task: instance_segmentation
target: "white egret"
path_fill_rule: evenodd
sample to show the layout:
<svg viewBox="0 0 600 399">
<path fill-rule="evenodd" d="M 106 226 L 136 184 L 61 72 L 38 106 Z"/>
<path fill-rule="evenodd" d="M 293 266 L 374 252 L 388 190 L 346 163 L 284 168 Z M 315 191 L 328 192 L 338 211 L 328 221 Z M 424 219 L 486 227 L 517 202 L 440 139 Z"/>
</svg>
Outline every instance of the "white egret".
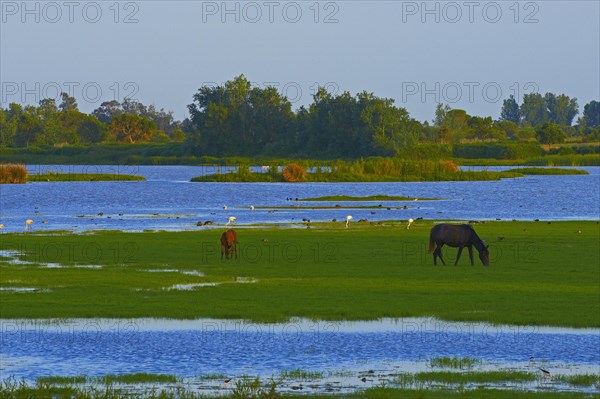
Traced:
<svg viewBox="0 0 600 399">
<path fill-rule="evenodd" d="M 408 226 L 407 224 L 406 230 L 407 228 L 408 230 L 413 223 L 414 221 L 411 217 L 408 221 Z"/>
<path fill-rule="evenodd" d="M 350 215 L 349 214 L 346 218 L 346 227 L 347 229 L 349 225 L 349 221 L 352 220 L 353 217 Z"/>
<path fill-rule="evenodd" d="M 226 225 L 229 225 L 231 222 L 231 224 L 235 224 L 236 220 L 237 220 L 236 217 L 232 216 L 230 216 Z"/>
<path fill-rule="evenodd" d="M 29 230 L 31 230 L 31 225 L 33 224 L 33 220 L 29 219 L 28 218 L 25 222 L 25 226 L 24 233 L 28 231 Z"/>
</svg>

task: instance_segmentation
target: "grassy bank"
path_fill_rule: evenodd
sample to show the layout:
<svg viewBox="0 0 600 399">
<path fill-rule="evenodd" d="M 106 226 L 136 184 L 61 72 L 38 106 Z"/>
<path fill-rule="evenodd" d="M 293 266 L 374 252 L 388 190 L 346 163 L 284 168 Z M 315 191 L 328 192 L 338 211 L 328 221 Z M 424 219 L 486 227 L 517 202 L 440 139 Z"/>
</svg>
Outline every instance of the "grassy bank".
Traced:
<svg viewBox="0 0 600 399">
<path fill-rule="evenodd" d="M 598 394 L 574 392 L 549 392 L 542 390 L 537 392 L 520 390 L 479 388 L 470 390 L 459 388 L 450 389 L 446 388 L 436 389 L 406 389 L 394 387 L 379 387 L 362 390 L 355 393 L 345 394 L 301 394 L 279 393 L 276 382 L 269 383 L 256 380 L 249 380 L 232 387 L 231 392 L 217 397 L 225 399 L 239 399 L 244 398 L 259 399 L 292 398 L 321 399 L 396 399 L 400 398 L 409 399 L 543 399 L 551 397 L 557 399 L 575 399 L 598 398 Z M 54 399 L 58 397 L 65 397 L 81 399 L 120 399 L 126 397 L 141 399 L 194 399 L 209 398 L 209 396 L 191 391 L 182 387 L 168 388 L 161 388 L 157 387 L 140 389 L 134 393 L 128 393 L 126 389 L 115 387 L 111 385 L 102 385 L 85 388 L 40 383 L 36 385 L 10 381 L 0 383 L 0 399 Z"/>
<path fill-rule="evenodd" d="M 578 154 L 574 155 L 549 155 L 541 157 L 536 157 L 528 159 L 523 162 L 523 165 L 530 166 L 600 166 L 600 154 Z"/>
<path fill-rule="evenodd" d="M 302 201 L 343 201 L 347 202 L 354 201 L 410 201 L 417 200 L 417 198 L 411 197 L 399 196 L 377 195 L 360 197 L 343 195 L 333 195 L 331 196 L 323 196 L 319 197 L 303 198 L 297 200 Z M 440 198 L 418 198 L 420 200 L 437 200 Z"/>
<path fill-rule="evenodd" d="M 28 182 L 66 182 L 87 181 L 85 182 L 94 181 L 142 181 L 146 180 L 143 176 L 124 174 L 101 174 L 79 173 L 57 173 L 52 172 L 48 173 L 29 175 Z"/>
<path fill-rule="evenodd" d="M 328 320 L 369 320 L 384 317 L 433 316 L 448 320 L 534 325 L 600 327 L 600 269 L 600 231 L 596 221 L 545 222 L 490 222 L 476 226 L 477 233 L 490 243 L 491 267 L 483 267 L 475 254 L 476 266 L 470 267 L 466 250 L 458 266 L 434 266 L 427 249 L 431 221 L 419 221 L 406 231 L 404 223 L 351 223 L 347 230 L 342 223 L 330 223 L 307 229 L 239 229 L 240 260 L 220 261 L 219 230 L 144 233 L 102 232 L 82 235 L 2 234 L 1 249 L 21 251 L 20 259 L 36 264 L 13 264 L 8 257 L 0 258 L 0 298 L 3 318 L 133 317 L 208 318 L 248 319 L 258 321 L 285 321 L 292 317 Z M 448 264 L 452 264 L 456 254 L 455 248 L 445 252 Z M 64 268 L 45 268 L 44 263 L 60 263 Z M 16 288 L 34 288 L 23 293 Z M 100 268 L 69 267 L 96 265 Z"/>
<path fill-rule="evenodd" d="M 523 174 L 516 172 L 474 171 L 459 170 L 458 166 L 450 161 L 409 161 L 397 158 L 373 158 L 347 162 L 339 160 L 325 165 L 312 165 L 306 161 L 299 164 L 293 164 L 300 172 L 299 176 L 294 176 L 293 182 L 409 182 L 432 181 L 476 181 L 499 180 L 503 178 L 523 177 Z M 219 173 L 195 177 L 190 180 L 194 182 L 290 182 L 284 168 L 282 173 L 275 167 L 271 168 L 269 172 L 251 172 L 248 166 L 240 166 L 237 171 L 232 171 L 228 173 Z M 306 170 L 312 170 L 308 174 Z"/>
<path fill-rule="evenodd" d="M 587 171 L 578 169 L 550 168 L 539 168 L 526 167 L 522 168 L 509 169 L 505 172 L 520 173 L 526 175 L 585 175 L 589 174 Z"/>
</svg>

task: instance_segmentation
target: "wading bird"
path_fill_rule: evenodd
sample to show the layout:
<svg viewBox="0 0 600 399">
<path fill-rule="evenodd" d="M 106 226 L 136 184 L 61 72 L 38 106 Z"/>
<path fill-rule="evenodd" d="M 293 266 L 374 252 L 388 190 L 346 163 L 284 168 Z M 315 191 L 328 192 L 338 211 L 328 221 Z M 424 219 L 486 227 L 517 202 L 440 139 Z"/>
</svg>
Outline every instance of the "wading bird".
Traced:
<svg viewBox="0 0 600 399">
<path fill-rule="evenodd" d="M 251 210 L 254 210 L 255 208 L 252 204 L 250 207 Z"/>
<path fill-rule="evenodd" d="M 230 216 L 226 225 L 233 224 L 235 224 L 236 220 L 237 220 L 236 217 L 232 216 Z"/>
<path fill-rule="evenodd" d="M 547 370 L 538 367 L 539 370 L 543 372 L 545 378 L 547 378 L 552 379 L 553 377 L 551 373 Z"/>
<path fill-rule="evenodd" d="M 353 217 L 350 215 L 349 214 L 346 218 L 346 227 L 347 229 L 349 225 L 349 221 L 352 220 Z"/>
<path fill-rule="evenodd" d="M 33 220 L 29 219 L 28 218 L 25 222 L 25 226 L 24 233 L 25 233 L 30 230 L 31 230 L 31 225 L 33 224 Z"/>
<path fill-rule="evenodd" d="M 227 208 L 228 210 L 227 205 L 223 205 L 223 210 L 227 210 Z"/>
<path fill-rule="evenodd" d="M 414 221 L 411 217 L 408 221 L 408 226 L 407 224 L 406 230 L 407 228 L 408 230 L 413 223 Z"/>
</svg>

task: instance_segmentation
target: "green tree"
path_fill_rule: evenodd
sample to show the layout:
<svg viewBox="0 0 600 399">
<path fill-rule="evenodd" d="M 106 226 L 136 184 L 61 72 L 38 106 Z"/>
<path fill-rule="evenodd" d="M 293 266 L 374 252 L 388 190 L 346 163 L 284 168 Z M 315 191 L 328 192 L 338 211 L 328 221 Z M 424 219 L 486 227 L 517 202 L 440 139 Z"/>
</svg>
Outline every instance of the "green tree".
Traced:
<svg viewBox="0 0 600 399">
<path fill-rule="evenodd" d="M 494 130 L 493 121 L 491 117 L 482 117 L 474 116 L 469 118 L 467 123 L 469 128 L 468 135 L 470 137 L 484 140 L 489 139 L 493 137 Z"/>
<path fill-rule="evenodd" d="M 504 100 L 501 112 L 500 121 L 509 121 L 514 123 L 518 125 L 521 120 L 521 114 L 519 106 L 515 99 L 513 95 L 510 95 L 509 99 Z"/>
<path fill-rule="evenodd" d="M 61 103 L 59 107 L 62 112 L 73 111 L 78 111 L 78 106 L 76 101 L 74 97 L 69 96 L 68 94 L 63 92 L 62 94 L 61 92 Z"/>
<path fill-rule="evenodd" d="M 248 155 L 271 151 L 281 145 L 287 145 L 286 141 L 294 141 L 293 127 L 294 117 L 290 102 L 273 87 L 263 88 L 253 87 L 243 74 L 221 86 L 211 87 L 207 86 L 201 87 L 194 96 L 194 102 L 188 106 L 194 132 L 189 134 L 187 142 L 191 149 L 192 153 L 207 153 L 215 155 L 232 154 L 241 154 Z"/>
<path fill-rule="evenodd" d="M 77 129 L 77 133 L 79 137 L 81 142 L 86 144 L 91 143 L 97 143 L 102 141 L 106 138 L 106 134 L 105 127 L 95 116 L 91 115 L 87 115 L 85 119 L 78 125 Z"/>
<path fill-rule="evenodd" d="M 548 114 L 546 105 L 546 101 L 542 95 L 538 93 L 531 93 L 529 94 L 525 94 L 523 99 L 523 103 L 520 108 L 521 115 L 525 124 L 532 126 L 536 126 L 540 124 L 544 123 L 548 121 Z"/>
<path fill-rule="evenodd" d="M 566 135 L 563 131 L 559 125 L 551 123 L 544 123 L 536 128 L 536 136 L 539 142 L 543 144 L 555 144 L 564 142 L 566 138 Z"/>
<path fill-rule="evenodd" d="M 563 94 L 558 96 L 552 93 L 546 93 L 544 97 L 548 114 L 548 122 L 563 126 L 571 126 L 574 118 L 578 113 L 578 106 L 576 97 L 572 99 Z"/>
<path fill-rule="evenodd" d="M 593 100 L 584 106 L 583 117 L 584 122 L 585 126 L 593 128 L 600 126 L 600 102 Z"/>
<path fill-rule="evenodd" d="M 113 134 L 118 141 L 125 142 L 131 144 L 148 141 L 154 131 L 156 126 L 154 122 L 147 118 L 132 114 L 123 113 L 113 117 L 109 129 L 111 134 Z"/>
<path fill-rule="evenodd" d="M 445 105 L 444 105 L 441 103 L 436 104 L 435 117 L 432 121 L 433 125 L 436 127 L 441 127 L 446 115 L 451 109 L 447 104 Z"/>
<path fill-rule="evenodd" d="M 110 124 L 114 116 L 122 112 L 121 106 L 119 102 L 115 100 L 111 100 L 113 101 L 108 101 L 101 103 L 100 107 L 96 109 L 91 114 L 96 117 L 101 123 Z"/>
<path fill-rule="evenodd" d="M 36 107 L 31 105 L 24 108 L 16 104 L 9 110 L 9 114 L 14 113 L 13 115 L 16 119 L 17 125 L 14 139 L 16 147 L 27 147 L 36 143 L 37 137 L 43 133 L 42 125 L 42 121 Z"/>
<path fill-rule="evenodd" d="M 0 147 L 9 147 L 14 145 L 14 139 L 15 137 L 17 124 L 15 119 L 11 118 L 9 110 L 5 110 L 0 107 Z"/>
<path fill-rule="evenodd" d="M 186 139 L 186 135 L 184 131 L 180 129 L 177 129 L 172 132 L 171 133 L 170 137 L 172 141 L 179 142 L 184 142 Z"/>
<path fill-rule="evenodd" d="M 420 123 L 410 117 L 406 109 L 393 106 L 393 100 L 389 99 L 373 99 L 375 100 L 362 111 L 362 117 L 369 128 L 374 141 L 380 147 L 388 150 L 392 150 L 397 154 L 406 153 L 406 149 L 416 145 L 422 134 L 422 127 Z"/>
<path fill-rule="evenodd" d="M 494 122 L 494 127 L 499 130 L 500 130 L 504 133 L 506 137 L 512 140 L 519 140 L 519 128 L 516 123 L 508 120 L 502 120 Z"/>
<path fill-rule="evenodd" d="M 468 121 L 470 117 L 464 110 L 458 109 L 453 109 L 447 112 L 442 123 L 441 127 L 449 130 L 450 134 L 445 134 L 446 138 L 451 136 L 456 142 L 466 135 L 466 133 L 468 126 Z"/>
</svg>

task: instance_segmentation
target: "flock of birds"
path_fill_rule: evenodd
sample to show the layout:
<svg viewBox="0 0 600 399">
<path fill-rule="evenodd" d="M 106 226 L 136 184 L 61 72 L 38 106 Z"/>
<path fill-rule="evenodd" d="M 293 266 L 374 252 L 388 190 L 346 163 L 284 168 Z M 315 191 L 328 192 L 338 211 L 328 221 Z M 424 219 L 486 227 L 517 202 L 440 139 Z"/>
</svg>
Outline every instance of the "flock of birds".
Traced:
<svg viewBox="0 0 600 399">
<path fill-rule="evenodd" d="M 24 234 L 32 230 L 32 224 L 35 222 L 31 219 L 27 219 L 25 222 Z M 234 216 L 229 216 L 227 221 L 226 226 L 235 225 L 237 218 Z M 348 228 L 350 222 L 353 218 L 352 214 L 346 217 L 345 227 Z M 405 229 L 409 229 L 414 222 L 412 218 L 408 220 L 408 224 Z M 196 226 L 204 225 L 213 224 L 212 220 L 204 223 L 198 222 Z M 0 223 L 0 232 L 4 229 L 5 225 Z M 223 210 L 227 210 L 229 208 L 225 205 L 223 205 Z M 101 212 L 97 215 L 103 216 L 105 213 Z M 255 209 L 254 206 L 250 206 L 251 211 Z M 310 220 L 305 218 L 303 221 L 310 222 Z M 332 219 L 335 221 L 337 219 Z"/>
<path fill-rule="evenodd" d="M 33 228 L 34 220 L 32 219 L 26 219 L 23 233 L 31 232 Z M 238 219 L 234 216 L 229 216 L 227 222 L 225 226 L 235 225 Z M 349 228 L 350 221 L 354 219 L 352 215 L 347 215 L 345 219 L 345 227 Z M 207 225 L 212 225 L 215 223 L 212 221 L 206 221 L 203 223 L 199 221 L 196 225 L 198 226 Z M 410 229 L 411 225 L 415 222 L 412 218 L 408 220 L 408 223 L 405 229 Z M 305 218 L 301 220 L 307 223 L 308 226 L 310 226 L 310 219 Z M 254 205 L 250 205 L 249 208 L 252 212 L 256 209 Z M 5 225 L 0 223 L 0 233 L 5 227 Z M 222 207 L 223 210 L 228 210 L 228 206 L 224 204 Z M 104 212 L 99 212 L 97 216 L 104 216 Z M 362 219 L 358 221 L 361 222 L 366 221 L 366 219 Z M 43 220 L 42 223 L 46 224 L 47 220 Z M 286 200 L 293 200 L 293 198 L 286 198 Z M 39 213 L 37 206 L 35 213 Z M 332 222 L 337 222 L 337 219 L 333 219 Z M 122 216 L 124 214 L 121 213 L 118 215 Z M 275 211 L 267 211 L 271 213 Z M 375 214 L 372 211 L 371 214 Z M 215 214 L 214 212 L 210 214 Z"/>
</svg>

